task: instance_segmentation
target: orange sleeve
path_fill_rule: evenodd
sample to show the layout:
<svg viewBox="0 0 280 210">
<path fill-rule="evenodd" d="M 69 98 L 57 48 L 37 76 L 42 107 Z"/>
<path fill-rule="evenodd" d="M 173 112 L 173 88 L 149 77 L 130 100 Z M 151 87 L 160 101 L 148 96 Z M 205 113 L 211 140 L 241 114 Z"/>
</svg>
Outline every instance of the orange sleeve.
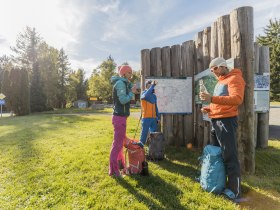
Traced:
<svg viewBox="0 0 280 210">
<path fill-rule="evenodd" d="M 238 105 L 242 104 L 244 96 L 244 93 L 245 83 L 243 79 L 243 78 L 238 77 L 234 77 L 228 84 L 228 89 L 229 95 L 227 96 L 213 96 L 211 102 L 215 104 L 226 105 L 238 106 Z"/>
</svg>

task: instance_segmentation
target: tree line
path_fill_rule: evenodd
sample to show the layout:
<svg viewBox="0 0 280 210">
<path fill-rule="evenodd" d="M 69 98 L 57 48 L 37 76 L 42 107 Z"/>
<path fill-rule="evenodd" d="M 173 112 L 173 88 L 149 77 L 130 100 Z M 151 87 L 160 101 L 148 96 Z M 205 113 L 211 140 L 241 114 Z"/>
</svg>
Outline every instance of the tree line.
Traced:
<svg viewBox="0 0 280 210">
<path fill-rule="evenodd" d="M 55 108 L 64 108 L 71 107 L 73 102 L 79 99 L 87 100 L 91 97 L 96 97 L 99 101 L 112 103 L 112 86 L 110 83 L 111 76 L 116 75 L 116 64 L 111 56 L 101 63 L 97 68 L 92 71 L 90 78 L 85 78 L 85 71 L 81 69 L 74 70 L 70 68 L 70 63 L 68 57 L 63 48 L 57 49 L 47 44 L 35 29 L 27 26 L 23 32 L 18 34 L 16 41 L 16 45 L 11 47 L 14 55 L 4 55 L 0 56 L 0 92 L 6 96 L 6 109 L 12 111 L 17 115 L 26 115 L 32 112 L 40 112 L 54 109 Z M 133 72 L 135 81 L 140 79 L 140 72 Z"/>
<path fill-rule="evenodd" d="M 267 46 L 269 46 L 270 54 L 270 99 L 273 101 L 280 101 L 280 20 L 270 20 L 268 25 L 264 28 L 264 31 L 265 35 L 257 37 L 257 42 L 262 45 Z"/>
</svg>

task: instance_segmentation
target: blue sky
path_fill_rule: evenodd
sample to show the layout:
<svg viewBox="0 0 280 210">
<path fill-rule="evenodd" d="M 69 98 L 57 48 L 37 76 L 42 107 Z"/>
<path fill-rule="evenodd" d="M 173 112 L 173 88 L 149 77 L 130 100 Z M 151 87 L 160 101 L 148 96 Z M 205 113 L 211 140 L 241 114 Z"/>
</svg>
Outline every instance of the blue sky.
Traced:
<svg viewBox="0 0 280 210">
<path fill-rule="evenodd" d="M 170 46 L 183 43 L 185 41 L 194 39 L 196 33 L 211 25 L 219 17 L 228 14 L 236 8 L 244 6 L 252 6 L 254 9 L 254 24 L 255 36 L 259 34 L 263 34 L 263 29 L 268 23 L 269 19 L 280 19 L 280 0 L 229 0 L 225 1 L 219 0 L 141 0 L 24 0 L 1 0 L 0 15 L 0 55 L 6 54 L 10 54 L 9 46 L 14 46 L 17 34 L 23 31 L 26 25 L 36 28 L 39 33 L 48 44 L 58 49 L 64 48 L 68 56 L 72 69 L 82 68 L 90 75 L 91 71 L 99 65 L 110 55 L 115 59 L 118 66 L 127 61 L 135 70 L 141 69 L 140 60 L 140 50 L 148 48 Z"/>
</svg>

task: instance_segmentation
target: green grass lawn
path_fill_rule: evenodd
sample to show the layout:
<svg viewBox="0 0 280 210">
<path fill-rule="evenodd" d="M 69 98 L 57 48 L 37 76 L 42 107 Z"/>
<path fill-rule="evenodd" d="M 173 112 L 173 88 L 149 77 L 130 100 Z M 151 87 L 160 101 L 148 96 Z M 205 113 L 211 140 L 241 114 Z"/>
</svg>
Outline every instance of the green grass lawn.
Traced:
<svg viewBox="0 0 280 210">
<path fill-rule="evenodd" d="M 158 162 L 149 162 L 149 168 L 150 176 L 146 177 L 135 175 L 122 178 L 113 178 L 108 175 L 108 168 L 109 156 L 113 135 L 113 129 L 111 123 L 111 115 L 94 115 L 90 114 L 76 115 L 63 115 L 40 114 L 22 117 L 0 118 L 0 209 L 239 209 L 240 207 L 218 196 L 203 191 L 195 180 L 199 172 L 197 159 L 200 154 L 200 151 L 191 151 L 184 148 L 178 148 L 170 147 L 166 148 L 166 160 Z M 280 204 L 280 141 L 269 141 L 269 148 L 256 151 L 256 175 L 244 176 L 242 187 L 248 201 L 240 206 L 249 209 L 278 209 Z M 138 121 L 137 117 L 129 117 L 127 130 L 128 136 L 133 137 Z"/>
</svg>

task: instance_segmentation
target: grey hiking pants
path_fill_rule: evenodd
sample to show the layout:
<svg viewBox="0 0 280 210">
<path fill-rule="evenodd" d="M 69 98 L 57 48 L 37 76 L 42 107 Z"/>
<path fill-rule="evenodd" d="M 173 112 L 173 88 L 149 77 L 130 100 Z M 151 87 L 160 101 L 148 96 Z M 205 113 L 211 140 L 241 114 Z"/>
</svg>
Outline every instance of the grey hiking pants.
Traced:
<svg viewBox="0 0 280 210">
<path fill-rule="evenodd" d="M 237 121 L 237 117 L 231 117 L 227 118 L 212 119 L 211 139 L 210 140 L 212 145 L 216 146 L 220 146 L 222 149 L 222 153 L 226 170 L 226 172 L 228 179 L 228 188 L 237 196 L 235 197 L 240 197 L 241 193 L 241 179 L 240 166 L 238 158 L 237 145 L 236 134 L 236 130 L 238 125 Z"/>
</svg>

